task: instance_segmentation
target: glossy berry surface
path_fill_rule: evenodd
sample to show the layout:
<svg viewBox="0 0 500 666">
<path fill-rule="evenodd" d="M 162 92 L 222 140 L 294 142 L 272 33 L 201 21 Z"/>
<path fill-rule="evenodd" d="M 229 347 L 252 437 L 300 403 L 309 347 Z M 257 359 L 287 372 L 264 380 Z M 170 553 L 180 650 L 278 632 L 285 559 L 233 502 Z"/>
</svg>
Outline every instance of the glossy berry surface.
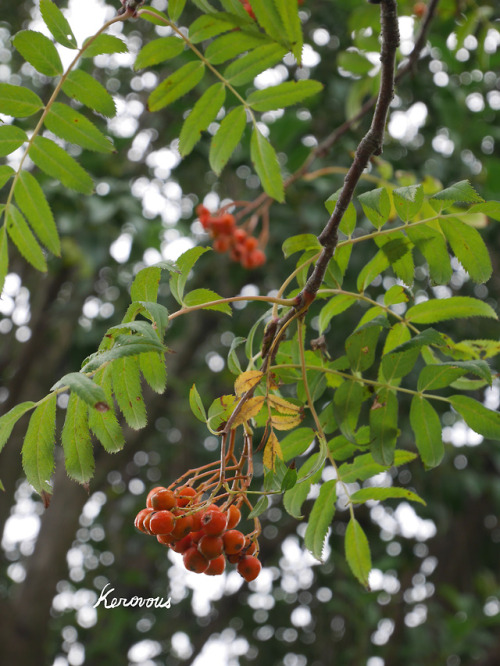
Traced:
<svg viewBox="0 0 500 666">
<path fill-rule="evenodd" d="M 245 537 L 241 531 L 235 530 L 230 530 L 225 532 L 223 536 L 224 550 L 227 555 L 235 555 L 242 551 L 245 545 Z"/>
<path fill-rule="evenodd" d="M 237 570 L 244 579 L 249 582 L 257 578 L 261 570 L 261 563 L 256 557 L 252 556 L 245 556 L 240 559 L 237 565 Z"/>
<path fill-rule="evenodd" d="M 183 559 L 184 565 L 188 571 L 191 571 L 195 573 L 204 573 L 208 569 L 209 563 L 207 559 L 199 552 L 197 548 L 193 546 L 184 552 Z"/>
<path fill-rule="evenodd" d="M 219 511 L 209 510 L 204 513 L 202 520 L 202 525 L 207 535 L 214 536 L 219 536 L 226 530 L 227 524 L 227 514 Z"/>
</svg>

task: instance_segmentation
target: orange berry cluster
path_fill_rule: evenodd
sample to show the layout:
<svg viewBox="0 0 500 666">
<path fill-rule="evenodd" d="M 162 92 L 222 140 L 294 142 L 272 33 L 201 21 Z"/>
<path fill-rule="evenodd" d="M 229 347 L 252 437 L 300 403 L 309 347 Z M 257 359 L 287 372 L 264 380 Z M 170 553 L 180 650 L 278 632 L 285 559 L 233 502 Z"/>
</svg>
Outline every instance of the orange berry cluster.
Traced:
<svg viewBox="0 0 500 666">
<path fill-rule="evenodd" d="M 221 575 L 226 567 L 226 561 L 237 565 L 237 570 L 247 582 L 254 580 L 260 572 L 261 564 L 255 555 L 257 551 L 257 543 L 238 530 L 234 529 L 241 519 L 241 513 L 236 506 L 230 505 L 226 511 L 213 503 L 207 507 L 196 509 L 198 494 L 195 489 L 189 486 L 183 486 L 175 491 L 162 487 L 153 488 L 147 496 L 146 507 L 137 514 L 134 524 L 140 531 L 157 537 L 158 542 L 183 555 L 183 563 L 187 570 L 197 573 L 211 575 Z"/>
<path fill-rule="evenodd" d="M 229 252 L 232 260 L 240 263 L 245 269 L 254 269 L 264 264 L 266 260 L 266 256 L 262 250 L 258 248 L 258 241 L 254 236 L 248 235 L 246 231 L 236 226 L 235 219 L 232 214 L 228 213 L 212 216 L 207 208 L 200 204 L 195 210 L 204 229 L 208 231 L 214 239 L 213 247 L 216 252 L 223 253 Z"/>
</svg>

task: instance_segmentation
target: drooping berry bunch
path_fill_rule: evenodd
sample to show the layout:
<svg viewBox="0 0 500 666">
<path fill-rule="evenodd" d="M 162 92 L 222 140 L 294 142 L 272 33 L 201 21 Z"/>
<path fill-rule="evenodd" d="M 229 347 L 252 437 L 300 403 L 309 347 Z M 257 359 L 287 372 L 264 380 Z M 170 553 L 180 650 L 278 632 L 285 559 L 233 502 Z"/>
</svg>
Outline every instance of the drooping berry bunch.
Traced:
<svg viewBox="0 0 500 666">
<path fill-rule="evenodd" d="M 240 263 L 245 269 L 254 269 L 264 264 L 266 260 L 264 252 L 259 247 L 258 239 L 249 234 L 243 229 L 236 226 L 235 217 L 231 214 L 226 212 L 216 215 L 212 215 L 206 207 L 200 204 L 197 208 L 196 212 L 204 229 L 209 232 L 214 239 L 213 247 L 215 251 L 222 253 L 229 252 L 231 259 Z"/>
<path fill-rule="evenodd" d="M 257 558 L 258 548 L 256 531 L 247 535 L 235 528 L 241 520 L 241 512 L 234 503 L 226 507 L 199 501 L 199 493 L 191 486 L 185 485 L 174 491 L 163 487 L 155 487 L 148 494 L 145 508 L 138 512 L 134 524 L 140 531 L 157 537 L 158 542 L 183 555 L 183 563 L 187 570 L 208 575 L 221 575 L 226 567 L 226 561 L 237 565 L 237 570 L 246 581 L 252 581 L 257 577 L 261 569 L 261 563 Z"/>
</svg>

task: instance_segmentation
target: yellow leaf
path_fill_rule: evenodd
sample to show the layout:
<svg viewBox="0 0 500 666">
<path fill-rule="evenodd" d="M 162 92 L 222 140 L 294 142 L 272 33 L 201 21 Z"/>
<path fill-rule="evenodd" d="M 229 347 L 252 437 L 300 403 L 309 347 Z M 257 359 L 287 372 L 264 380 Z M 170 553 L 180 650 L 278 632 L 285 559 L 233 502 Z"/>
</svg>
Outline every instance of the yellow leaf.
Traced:
<svg viewBox="0 0 500 666">
<path fill-rule="evenodd" d="M 301 409 L 301 406 L 292 403 L 279 396 L 273 395 L 268 395 L 268 402 L 271 407 L 275 409 L 282 414 L 286 414 L 290 415 L 299 413 Z"/>
<path fill-rule="evenodd" d="M 292 429 L 297 426 L 301 423 L 303 417 L 299 413 L 294 415 L 271 415 L 271 426 L 279 430 L 288 430 Z"/>
<path fill-rule="evenodd" d="M 275 434 L 272 430 L 266 444 L 263 455 L 263 463 L 265 467 L 271 470 L 275 471 L 276 461 L 277 457 L 283 460 L 283 455 L 280 444 Z"/>
<path fill-rule="evenodd" d="M 232 429 L 242 424 L 259 413 L 264 404 L 265 398 L 261 396 L 251 398 L 245 402 L 240 411 L 237 415 L 232 425 Z"/>
<path fill-rule="evenodd" d="M 237 396 L 242 396 L 249 390 L 255 387 L 260 381 L 263 376 L 263 373 L 259 371 L 254 370 L 245 372 L 238 376 L 235 381 L 235 392 Z"/>
</svg>

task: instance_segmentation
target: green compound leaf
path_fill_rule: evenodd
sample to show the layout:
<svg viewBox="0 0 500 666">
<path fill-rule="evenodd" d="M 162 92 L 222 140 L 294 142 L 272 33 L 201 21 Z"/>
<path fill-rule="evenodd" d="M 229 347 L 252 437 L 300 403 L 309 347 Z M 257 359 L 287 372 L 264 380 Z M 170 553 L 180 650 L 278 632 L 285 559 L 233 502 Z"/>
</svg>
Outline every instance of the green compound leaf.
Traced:
<svg viewBox="0 0 500 666">
<path fill-rule="evenodd" d="M 18 420 L 28 411 L 35 407 L 35 403 L 31 401 L 26 401 L 17 405 L 0 417 L 0 452 L 10 436 L 13 429 Z"/>
<path fill-rule="evenodd" d="M 335 505 L 337 497 L 336 490 L 336 480 L 331 480 L 322 484 L 319 495 L 315 501 L 310 514 L 305 534 L 305 545 L 315 558 L 321 561 L 327 532 L 335 513 Z"/>
<path fill-rule="evenodd" d="M 368 487 L 355 492 L 350 498 L 353 503 L 363 503 L 370 500 L 381 501 L 388 499 L 404 499 L 410 501 L 418 502 L 425 505 L 426 503 L 419 495 L 405 488 L 397 487 Z"/>
<path fill-rule="evenodd" d="M 232 311 L 228 303 L 204 305 L 213 301 L 221 300 L 223 297 L 211 290 L 205 289 L 197 289 L 188 293 L 184 298 L 184 304 L 189 307 L 203 305 L 203 309 L 207 309 L 219 311 L 232 316 Z"/>
<path fill-rule="evenodd" d="M 210 43 L 205 50 L 205 56 L 210 63 L 214 65 L 221 64 L 245 52 L 264 44 L 266 39 L 264 35 L 260 34 L 248 34 L 240 31 L 237 40 L 232 33 L 221 36 Z"/>
<path fill-rule="evenodd" d="M 69 97 L 78 101 L 89 108 L 107 117 L 112 117 L 116 115 L 116 108 L 114 100 L 105 88 L 94 78 L 89 74 L 80 70 L 73 70 L 68 75 L 62 86 L 63 92 Z"/>
<path fill-rule="evenodd" d="M 481 403 L 471 398 L 461 395 L 455 395 L 450 397 L 451 404 L 464 420 L 469 427 L 479 434 L 486 438 L 496 440 L 500 440 L 500 414 L 487 408 Z"/>
<path fill-rule="evenodd" d="M 25 216 L 41 242 L 56 256 L 60 256 L 60 242 L 58 233 L 52 212 L 43 191 L 35 177 L 29 172 L 21 169 L 14 190 L 14 196 L 17 204 Z"/>
<path fill-rule="evenodd" d="M 361 526 L 356 519 L 352 518 L 348 524 L 345 535 L 345 551 L 346 559 L 353 574 L 366 589 L 369 589 L 368 577 L 372 567 L 370 550 L 368 540 Z"/>
<path fill-rule="evenodd" d="M 244 106 L 239 106 L 232 110 L 222 121 L 218 130 L 212 139 L 209 154 L 209 163 L 214 172 L 219 175 L 227 163 L 240 141 L 246 126 L 246 114 Z"/>
<path fill-rule="evenodd" d="M 155 90 L 153 90 L 148 99 L 148 109 L 151 111 L 157 111 L 180 98 L 191 90 L 200 82 L 204 75 L 205 71 L 205 67 L 202 61 L 193 61 L 184 65 L 177 70 L 170 76 L 159 84 Z"/>
<path fill-rule="evenodd" d="M 434 299 L 420 303 L 410 308 L 405 315 L 406 320 L 418 324 L 428 324 L 457 318 L 482 317 L 497 319 L 496 313 L 487 303 L 471 297 L 460 297 L 458 296 L 445 299 Z"/>
<path fill-rule="evenodd" d="M 147 353 L 144 353 L 139 356 L 139 362 L 140 368 L 145 380 L 152 389 L 154 391 L 159 394 L 164 393 L 167 383 L 167 373 L 164 354 L 162 353 L 151 352 Z"/>
<path fill-rule="evenodd" d="M 65 457 L 65 466 L 69 477 L 82 484 L 87 483 L 92 478 L 94 471 L 94 461 L 93 450 L 88 423 L 88 409 L 87 404 L 83 401 L 74 393 L 72 393 L 69 400 L 61 438 Z"/>
<path fill-rule="evenodd" d="M 68 188 L 84 194 L 91 194 L 93 190 L 93 181 L 87 172 L 62 148 L 51 140 L 44 137 L 37 136 L 34 140 L 29 150 L 29 156 L 38 167 L 50 176 L 58 180 Z"/>
<path fill-rule="evenodd" d="M 47 268 L 46 260 L 42 251 L 20 211 L 11 203 L 6 211 L 6 225 L 8 234 L 24 258 L 39 271 L 45 272 Z"/>
<path fill-rule="evenodd" d="M 10 154 L 19 148 L 24 142 L 28 141 L 28 138 L 25 132 L 21 129 L 15 126 L 9 125 L 0 125 L 0 157 L 4 157 Z"/>
<path fill-rule="evenodd" d="M 50 0 L 40 0 L 40 10 L 43 19 L 56 41 L 62 45 L 70 49 L 77 49 L 77 44 L 76 39 L 68 22 L 56 4 Z"/>
<path fill-rule="evenodd" d="M 371 407 L 369 416 L 371 441 L 370 448 L 374 461 L 383 465 L 392 465 L 394 458 L 394 453 L 399 432 L 397 425 L 398 413 L 398 401 L 394 393 L 389 390 L 383 389 L 378 393 L 375 401 Z"/>
<path fill-rule="evenodd" d="M 251 159 L 265 191 L 269 196 L 280 202 L 284 202 L 284 187 L 280 167 L 276 153 L 273 147 L 263 135 L 257 127 L 254 127 L 251 139 Z"/>
<path fill-rule="evenodd" d="M 387 222 L 391 209 L 391 205 L 389 196 L 385 188 L 379 188 L 360 195 L 358 197 L 366 216 L 376 228 L 380 228 Z"/>
<path fill-rule="evenodd" d="M 32 115 L 44 107 L 42 100 L 32 91 L 21 86 L 13 85 L 6 83 L 0 83 L 0 113 L 18 118 L 24 118 Z"/>
<path fill-rule="evenodd" d="M 456 203 L 479 203 L 484 202 L 484 199 L 478 195 L 468 180 L 463 180 L 442 191 L 435 194 L 428 201 L 435 210 L 440 211 Z"/>
<path fill-rule="evenodd" d="M 138 53 L 134 66 L 135 71 L 158 64 L 166 61 L 177 56 L 184 50 L 185 42 L 177 37 L 173 36 L 159 38 L 146 43 Z"/>
<path fill-rule="evenodd" d="M 423 205 L 424 197 L 423 185 L 411 185 L 406 187 L 397 188 L 392 191 L 395 208 L 401 220 L 408 222 L 417 215 Z"/>
<path fill-rule="evenodd" d="M 258 74 L 280 62 L 287 52 L 287 49 L 275 44 L 267 44 L 258 47 L 247 54 L 236 60 L 227 67 L 224 72 L 224 78 L 231 84 L 235 86 L 243 85 L 252 81 Z"/>
<path fill-rule="evenodd" d="M 83 115 L 66 104 L 56 102 L 53 103 L 44 120 L 45 126 L 56 135 L 71 143 L 73 143 L 92 151 L 107 153 L 112 153 L 115 149 L 112 142 L 90 121 Z"/>
<path fill-rule="evenodd" d="M 200 139 L 202 131 L 206 130 L 215 119 L 225 101 L 226 93 L 224 83 L 216 83 L 207 89 L 196 103 L 183 125 L 179 137 L 179 152 L 183 157 L 189 154 Z"/>
<path fill-rule="evenodd" d="M 146 425 L 147 421 L 146 411 L 142 395 L 139 362 L 137 358 L 126 356 L 113 361 L 112 366 L 112 377 L 114 393 L 118 404 L 129 426 L 134 429 L 141 429 Z"/>
<path fill-rule="evenodd" d="M 103 389 L 91 379 L 82 373 L 74 372 L 64 375 L 50 390 L 55 391 L 63 387 L 68 386 L 71 391 L 75 393 L 85 402 L 93 408 L 103 412 L 109 410 L 110 406 L 108 405 L 105 393 Z"/>
<path fill-rule="evenodd" d="M 27 480 L 40 495 L 43 491 L 51 493 L 52 489 L 49 483 L 54 467 L 55 425 L 57 398 L 55 394 L 35 409 L 31 417 L 23 444 L 22 451 L 22 463 Z"/>
<path fill-rule="evenodd" d="M 204 407 L 203 402 L 194 383 L 190 389 L 189 396 L 189 402 L 191 410 L 196 418 L 201 421 L 205 423 L 207 419 L 206 411 Z"/>
<path fill-rule="evenodd" d="M 302 80 L 295 82 L 286 82 L 275 86 L 252 92 L 247 99 L 247 103 L 256 111 L 263 112 L 283 108 L 297 103 L 320 92 L 323 88 L 323 84 L 317 81 L 309 80 Z"/>
<path fill-rule="evenodd" d="M 114 408 L 104 412 L 94 409 L 89 408 L 88 417 L 89 427 L 107 452 L 113 453 L 121 450 L 126 442 L 121 428 L 115 413 Z M 96 373 L 94 377 L 94 381 L 97 385 L 101 386 L 105 394 L 107 403 L 113 406 L 112 388 L 111 367 L 109 365 Z"/>
<path fill-rule="evenodd" d="M 39 32 L 31 30 L 24 30 L 17 33 L 12 41 L 13 44 L 26 61 L 30 63 L 37 71 L 50 77 L 63 74 L 63 66 L 59 55 L 52 41 L 47 37 Z"/>
<path fill-rule="evenodd" d="M 448 218 L 439 220 L 440 226 L 453 252 L 464 268 L 475 282 L 480 283 L 486 282 L 491 277 L 493 270 L 488 250 L 481 236 L 477 230 L 456 218 Z"/>
<path fill-rule="evenodd" d="M 104 54 L 127 53 L 128 49 L 127 45 L 119 38 L 115 36 L 106 34 L 101 34 L 96 37 L 91 37 L 84 41 L 82 54 L 82 58 L 89 58 Z"/>
<path fill-rule="evenodd" d="M 421 396 L 415 395 L 412 400 L 410 411 L 410 423 L 415 435 L 417 449 L 426 468 L 431 468 L 439 465 L 444 455 L 444 446 L 442 440 L 442 428 L 438 414 L 429 402 Z"/>
</svg>

